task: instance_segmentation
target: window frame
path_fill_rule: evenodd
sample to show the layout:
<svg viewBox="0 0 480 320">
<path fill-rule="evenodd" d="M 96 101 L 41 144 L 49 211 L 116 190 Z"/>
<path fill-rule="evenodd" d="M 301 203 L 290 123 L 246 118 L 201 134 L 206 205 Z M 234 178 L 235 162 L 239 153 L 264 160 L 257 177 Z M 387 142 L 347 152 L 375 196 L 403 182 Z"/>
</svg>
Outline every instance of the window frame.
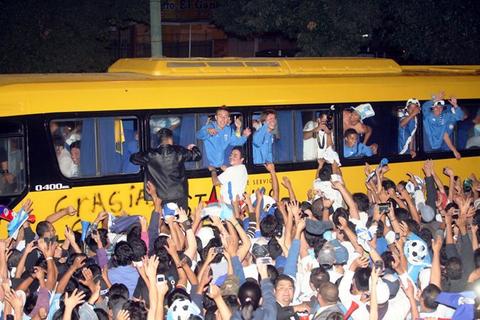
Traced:
<svg viewBox="0 0 480 320">
<path fill-rule="evenodd" d="M 29 168 L 28 145 L 29 142 L 27 138 L 28 136 L 28 127 L 21 118 L 15 117 L 9 117 L 0 119 L 0 123 L 9 122 L 17 124 L 21 132 L 0 133 L 0 139 L 4 139 L 17 138 L 21 139 L 23 148 L 22 153 L 23 160 L 24 166 L 24 174 L 23 178 L 24 182 L 23 187 L 19 191 L 15 193 L 5 194 L 0 194 L 1 203 L 3 204 L 5 199 L 19 199 L 28 192 L 29 184 Z M 9 205 L 12 203 L 5 203 Z M 7 151 L 7 157 L 8 155 L 8 149 Z"/>
</svg>

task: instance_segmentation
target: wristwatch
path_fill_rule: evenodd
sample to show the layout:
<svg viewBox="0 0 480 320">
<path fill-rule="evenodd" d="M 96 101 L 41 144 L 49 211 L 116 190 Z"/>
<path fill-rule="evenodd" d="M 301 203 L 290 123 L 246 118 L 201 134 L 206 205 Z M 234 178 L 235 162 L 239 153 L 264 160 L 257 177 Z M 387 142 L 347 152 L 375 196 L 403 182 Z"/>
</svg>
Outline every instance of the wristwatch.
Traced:
<svg viewBox="0 0 480 320">
<path fill-rule="evenodd" d="M 182 225 L 185 231 L 192 228 L 192 223 L 191 221 L 187 219 L 186 221 L 182 222 Z"/>
</svg>

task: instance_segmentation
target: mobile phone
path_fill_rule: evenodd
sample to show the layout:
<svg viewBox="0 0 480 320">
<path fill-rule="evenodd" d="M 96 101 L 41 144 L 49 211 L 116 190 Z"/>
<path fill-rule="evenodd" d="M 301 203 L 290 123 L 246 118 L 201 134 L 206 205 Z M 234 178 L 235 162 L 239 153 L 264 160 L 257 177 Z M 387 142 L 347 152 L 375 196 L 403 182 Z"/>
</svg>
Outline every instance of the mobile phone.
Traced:
<svg viewBox="0 0 480 320">
<path fill-rule="evenodd" d="M 165 275 L 162 274 L 158 274 L 157 277 L 157 283 L 165 282 L 166 280 Z"/>
<path fill-rule="evenodd" d="M 400 237 L 400 233 L 395 233 L 395 239 L 396 241 L 400 240 L 401 236 Z"/>
<path fill-rule="evenodd" d="M 390 204 L 388 203 L 380 203 L 378 204 L 379 210 L 381 214 L 386 213 L 390 211 Z"/>
<path fill-rule="evenodd" d="M 214 249 L 214 253 L 219 254 L 223 254 L 224 250 L 223 247 L 215 247 Z"/>
</svg>

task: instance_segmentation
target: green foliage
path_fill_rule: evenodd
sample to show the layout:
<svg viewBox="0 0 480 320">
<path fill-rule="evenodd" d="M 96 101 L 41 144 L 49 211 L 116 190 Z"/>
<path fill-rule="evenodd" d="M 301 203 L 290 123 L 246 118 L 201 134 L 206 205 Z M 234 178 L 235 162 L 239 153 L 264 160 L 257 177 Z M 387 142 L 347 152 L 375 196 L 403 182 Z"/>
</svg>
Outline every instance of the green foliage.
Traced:
<svg viewBox="0 0 480 320">
<path fill-rule="evenodd" d="M 379 55 L 392 56 L 401 62 L 433 64 L 480 64 L 480 5 L 478 0 L 404 0 L 400 1 L 380 0 L 240 0 L 233 1 L 220 0 L 214 15 L 214 21 L 228 32 L 241 37 L 252 37 L 267 33 L 281 34 L 297 41 L 300 56 L 346 56 L 357 55 L 367 47 Z"/>
<path fill-rule="evenodd" d="M 132 21 L 148 21 L 148 0 L 129 1 L 125 0 L 20 0 L 1 0 L 0 21 L 1 28 L 0 35 L 0 73 L 47 72 L 81 72 L 104 71 L 112 61 L 111 53 L 108 47 L 110 43 L 109 36 L 110 27 L 121 27 Z"/>
</svg>

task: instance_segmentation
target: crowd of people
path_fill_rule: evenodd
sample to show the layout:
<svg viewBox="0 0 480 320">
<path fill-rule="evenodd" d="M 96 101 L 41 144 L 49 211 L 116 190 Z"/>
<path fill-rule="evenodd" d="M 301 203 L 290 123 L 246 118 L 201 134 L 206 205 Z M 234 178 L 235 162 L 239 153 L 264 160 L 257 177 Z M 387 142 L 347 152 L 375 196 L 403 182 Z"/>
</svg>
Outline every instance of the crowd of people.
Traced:
<svg viewBox="0 0 480 320">
<path fill-rule="evenodd" d="M 229 111 L 220 107 L 214 121 L 210 121 L 196 134 L 204 142 L 213 184 L 221 188 L 218 202 L 200 203 L 188 213 L 188 180 L 185 175 L 185 161 L 198 161 L 203 156 L 196 145 L 185 147 L 174 145 L 172 131 L 167 128 L 159 129 L 159 147 L 131 155 L 132 164 L 143 166 L 146 176 L 146 190 L 153 204 L 153 211 L 142 216 L 132 215 L 115 216 L 107 212 L 100 212 L 95 219 L 57 230 L 64 216 L 77 214 L 72 205 L 33 224 L 34 204 L 27 199 L 17 213 L 3 207 L 0 218 L 9 221 L 8 238 L 0 241 L 0 319 L 113 319 L 117 320 L 156 319 L 180 320 L 207 319 L 299 319 L 329 320 L 348 319 L 479 319 L 480 269 L 479 225 L 480 221 L 480 181 L 473 175 L 459 178 L 451 168 L 439 168 L 432 160 L 425 161 L 422 174 L 405 171 L 405 181 L 391 181 L 389 165 L 384 161 L 375 168 L 365 165 L 365 183 L 365 192 L 352 193 L 344 182 L 340 162 L 333 148 L 328 116 L 324 116 L 304 130 L 305 141 L 321 135 L 326 139 L 315 176 L 307 183 L 312 186 L 307 194 L 300 194 L 287 176 L 279 177 L 272 162 L 272 137 L 276 124 L 275 110 L 265 111 L 253 135 L 254 161 L 265 165 L 272 183 L 247 195 L 248 172 L 244 164 L 245 156 L 243 146 L 252 133 L 248 128 L 242 129 L 241 119 L 234 119 L 235 128 L 229 125 Z M 345 128 L 346 150 L 376 153 L 375 147 L 367 144 L 370 131 L 359 120 L 361 116 L 359 111 L 352 119 L 351 127 Z M 409 123 L 419 103 L 408 100 L 406 128 L 410 133 L 415 130 Z M 445 130 L 431 146 L 449 142 Z M 230 154 L 227 165 L 222 156 L 229 147 Z M 428 117 L 436 117 L 435 101 Z M 450 183 L 446 187 L 440 179 L 443 174 Z M 281 188 L 285 188 L 288 197 L 280 198 Z M 444 114 L 442 120 L 447 124 L 452 122 Z M 411 150 L 406 138 L 406 151 Z M 362 108 L 368 115 L 369 107 Z"/>
</svg>

